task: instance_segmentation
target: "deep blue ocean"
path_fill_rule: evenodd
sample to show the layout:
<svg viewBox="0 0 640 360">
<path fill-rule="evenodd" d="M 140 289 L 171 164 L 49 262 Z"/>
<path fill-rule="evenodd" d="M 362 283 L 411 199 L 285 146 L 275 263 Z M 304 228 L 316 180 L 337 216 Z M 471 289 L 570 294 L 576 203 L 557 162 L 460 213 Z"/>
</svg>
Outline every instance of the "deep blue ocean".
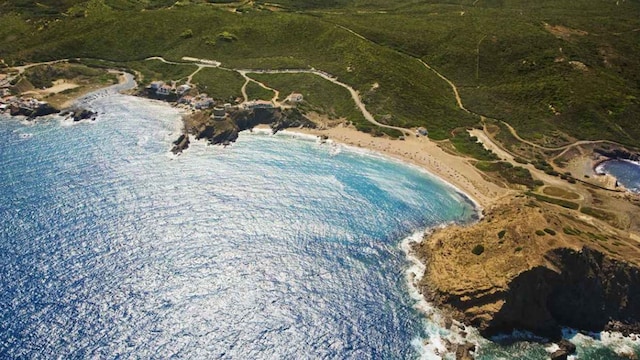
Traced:
<svg viewBox="0 0 640 360">
<path fill-rule="evenodd" d="M 181 359 L 408 359 L 412 358 L 439 359 L 444 353 L 444 340 L 458 337 L 424 315 L 434 309 L 417 301 L 407 281 L 407 270 L 418 267 L 410 262 L 401 244 L 410 236 L 419 237 L 423 229 L 448 223 L 471 221 L 477 213 L 472 204 L 455 190 L 418 169 L 364 151 L 317 142 L 297 134 L 242 133 L 238 142 L 226 148 L 195 142 L 184 154 L 175 157 L 168 152 L 181 127 L 180 113 L 165 104 L 127 96 L 106 93 L 87 102 L 100 114 L 95 122 L 72 123 L 59 117 L 30 123 L 0 115 L 0 359 L 172 358 Z M 545 358 L 549 351 L 544 346 L 525 342 L 503 347 L 478 338 L 480 359 Z M 615 359 L 612 349 L 630 347 L 621 339 L 597 341 L 579 334 L 572 339 L 580 345 L 580 358 Z"/>
<path fill-rule="evenodd" d="M 629 190 L 640 194 L 640 163 L 626 160 L 610 160 L 605 162 L 604 162 L 598 166 L 598 170 L 612 175 L 617 179 L 619 183 Z"/>
</svg>

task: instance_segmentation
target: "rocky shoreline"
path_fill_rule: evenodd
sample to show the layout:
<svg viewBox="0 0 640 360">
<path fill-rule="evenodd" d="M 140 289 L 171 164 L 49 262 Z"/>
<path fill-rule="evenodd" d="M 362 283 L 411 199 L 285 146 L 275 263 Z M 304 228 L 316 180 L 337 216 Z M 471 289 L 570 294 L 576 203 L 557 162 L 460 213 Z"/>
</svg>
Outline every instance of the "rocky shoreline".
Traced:
<svg viewBox="0 0 640 360">
<path fill-rule="evenodd" d="M 510 334 L 515 329 L 527 331 L 555 342 L 562 341 L 562 328 L 567 327 L 586 332 L 616 331 L 628 337 L 640 333 L 640 268 L 637 263 L 626 260 L 619 254 L 634 250 L 635 242 L 624 243 L 622 233 L 598 234 L 595 227 L 569 215 L 562 210 L 522 197 L 486 210 L 484 218 L 471 226 L 453 226 L 437 230 L 413 246 L 414 253 L 426 266 L 424 276 L 415 284 L 424 297 L 450 317 L 478 329 L 482 336 L 489 337 L 500 334 Z M 571 351 L 562 351 L 551 358 L 565 358 Z M 609 249 L 611 243 L 619 244 L 614 252 Z"/>
<path fill-rule="evenodd" d="M 633 152 L 621 147 L 619 148 L 607 149 L 599 147 L 594 149 L 594 152 L 598 154 L 607 158 L 607 160 L 614 160 L 616 159 L 623 160 L 640 161 L 640 152 Z"/>
<path fill-rule="evenodd" d="M 179 154 L 188 148 L 190 143 L 190 135 L 197 140 L 204 140 L 213 145 L 229 145 L 237 140 L 240 131 L 251 129 L 258 125 L 269 125 L 274 133 L 286 128 L 316 128 L 315 124 L 295 108 L 284 109 L 274 108 L 260 108 L 249 110 L 234 108 L 217 117 L 210 111 L 197 111 L 183 117 L 184 126 L 183 132 L 175 142 L 170 152 Z"/>
<path fill-rule="evenodd" d="M 545 205 L 517 199 L 486 211 L 483 219 L 469 228 L 455 226 L 439 230 L 414 247 L 414 251 L 427 267 L 424 277 L 416 285 L 426 299 L 462 323 L 476 327 L 486 337 L 519 329 L 526 330 L 555 341 L 561 341 L 560 328 L 566 326 L 585 331 L 616 331 L 626 335 L 640 333 L 640 285 L 639 265 L 627 262 L 607 249 L 589 245 L 590 238 L 596 231 L 574 219 L 568 220 L 563 215 Z M 181 135 L 173 142 L 172 153 L 179 154 L 188 148 L 193 138 L 206 141 L 210 144 L 228 146 L 237 140 L 239 132 L 260 125 L 269 125 L 273 132 L 288 128 L 315 128 L 316 124 L 295 108 L 248 108 L 235 105 L 196 110 L 183 117 L 184 126 Z M 594 151 L 608 159 L 617 158 L 639 160 L 640 154 L 622 149 L 599 148 Z M 61 112 L 77 121 L 95 118 L 97 114 L 84 108 Z M 457 359 L 471 359 L 475 348 L 471 342 L 466 341 L 455 348 Z M 560 349 L 551 356 L 555 359 L 565 358 L 576 348 L 559 342 Z M 177 105 L 174 98 L 154 97 L 139 91 L 138 96 L 155 98 Z M 482 245 L 482 252 L 473 253 L 478 245 Z M 536 210 L 545 206 L 544 215 Z M 618 240 L 614 237 L 606 240 L 614 243 Z M 534 235 L 541 230 L 547 235 Z M 572 236 L 582 237 L 578 242 Z"/>
</svg>

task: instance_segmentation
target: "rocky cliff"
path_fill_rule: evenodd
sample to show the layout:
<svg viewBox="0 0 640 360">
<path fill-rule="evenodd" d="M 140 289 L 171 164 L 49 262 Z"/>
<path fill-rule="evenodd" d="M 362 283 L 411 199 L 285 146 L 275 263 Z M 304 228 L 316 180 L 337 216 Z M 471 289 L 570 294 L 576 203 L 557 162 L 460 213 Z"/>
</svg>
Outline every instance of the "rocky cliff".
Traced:
<svg viewBox="0 0 640 360">
<path fill-rule="evenodd" d="M 213 119 L 208 112 L 199 112 L 190 115 L 184 118 L 184 134 L 175 142 L 172 151 L 177 154 L 188 147 L 188 134 L 193 135 L 197 139 L 205 139 L 212 144 L 228 144 L 237 140 L 239 131 L 250 129 L 261 124 L 269 125 L 274 133 L 285 128 L 296 127 L 309 127 L 314 128 L 315 124 L 303 115 L 296 109 L 277 109 L 257 109 L 249 111 L 237 110 L 230 112 L 226 118 L 222 119 Z"/>
<path fill-rule="evenodd" d="M 45 103 L 35 108 L 20 106 L 16 105 L 12 105 L 9 107 L 10 115 L 15 116 L 26 116 L 30 120 L 31 120 L 37 117 L 45 116 L 61 112 L 50 105 Z"/>
<path fill-rule="evenodd" d="M 427 299 L 444 308 L 456 319 L 476 327 L 486 336 L 522 329 L 553 339 L 559 338 L 561 326 L 592 331 L 611 330 L 640 333 L 640 274 L 637 261 L 640 250 L 637 243 L 616 232 L 603 233 L 596 227 L 567 211 L 523 198 L 488 210 L 480 223 L 467 227 L 457 226 L 437 231 L 413 248 L 426 264 L 426 271 L 418 286 Z M 550 206 L 543 212 L 541 206 Z"/>
<path fill-rule="evenodd" d="M 593 151 L 603 156 L 613 159 L 620 159 L 636 161 L 640 161 L 640 153 L 636 152 L 628 151 L 630 150 L 620 147 L 616 147 L 612 148 L 595 148 Z"/>
</svg>

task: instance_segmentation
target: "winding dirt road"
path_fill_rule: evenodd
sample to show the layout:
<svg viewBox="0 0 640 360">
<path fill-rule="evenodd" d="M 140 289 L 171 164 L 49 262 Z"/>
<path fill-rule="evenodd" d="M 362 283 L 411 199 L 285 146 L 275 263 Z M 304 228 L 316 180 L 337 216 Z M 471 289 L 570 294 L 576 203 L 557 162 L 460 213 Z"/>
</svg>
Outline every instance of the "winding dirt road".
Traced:
<svg viewBox="0 0 640 360">
<path fill-rule="evenodd" d="M 249 100 L 246 90 L 246 86 L 251 82 L 253 82 L 265 89 L 272 91 L 274 95 L 271 100 L 276 107 L 282 105 L 278 101 L 280 95 L 279 91 L 273 88 L 269 87 L 263 83 L 259 81 L 249 77 L 245 71 L 239 70 L 238 72 L 242 75 L 245 81 L 241 89 L 242 94 L 245 102 L 248 102 Z"/>
<path fill-rule="evenodd" d="M 360 97 L 359 93 L 352 87 L 342 82 L 338 81 L 336 77 L 326 72 L 314 69 L 284 69 L 280 70 L 258 69 L 234 69 L 222 67 L 220 63 L 212 60 L 200 59 L 194 59 L 200 62 L 176 62 L 168 61 L 161 57 L 149 57 L 145 60 L 157 60 L 168 64 L 181 65 L 195 65 L 200 68 L 190 75 L 189 79 L 204 67 L 218 68 L 224 70 L 237 72 L 247 80 L 241 89 L 245 101 L 249 101 L 246 92 L 246 86 L 249 81 L 253 81 L 264 88 L 275 91 L 263 84 L 251 78 L 246 74 L 297 74 L 302 73 L 313 74 L 342 87 L 348 90 L 356 105 L 367 121 L 379 127 L 397 130 L 401 132 L 406 136 L 412 136 L 413 132 L 409 129 L 380 123 L 374 117 L 366 108 Z M 274 100 L 280 95 L 277 91 Z M 185 56 L 183 59 L 192 59 Z M 205 61 L 210 63 L 201 63 Z"/>
<path fill-rule="evenodd" d="M 431 71 L 448 84 L 451 88 L 453 92 L 458 108 L 470 114 L 478 116 L 484 124 L 484 119 L 490 119 L 499 121 L 505 125 L 513 136 L 519 141 L 532 147 L 547 151 L 558 151 L 563 150 L 565 151 L 575 146 L 602 143 L 607 143 L 620 146 L 622 145 L 613 141 L 605 140 L 581 140 L 563 146 L 555 147 L 547 147 L 534 143 L 519 136 L 516 130 L 511 125 L 504 121 L 490 118 L 470 110 L 465 107 L 460 96 L 457 86 L 449 79 L 424 61 L 416 56 L 399 51 L 400 53 L 413 58 L 420 62 L 424 67 Z M 334 24 L 338 27 L 361 39 L 371 43 L 375 45 L 385 47 L 383 45 L 371 40 L 349 28 L 339 24 Z M 483 38 L 478 42 L 478 47 Z M 487 134 L 486 130 L 482 130 Z M 489 136 L 486 138 L 490 140 Z"/>
</svg>

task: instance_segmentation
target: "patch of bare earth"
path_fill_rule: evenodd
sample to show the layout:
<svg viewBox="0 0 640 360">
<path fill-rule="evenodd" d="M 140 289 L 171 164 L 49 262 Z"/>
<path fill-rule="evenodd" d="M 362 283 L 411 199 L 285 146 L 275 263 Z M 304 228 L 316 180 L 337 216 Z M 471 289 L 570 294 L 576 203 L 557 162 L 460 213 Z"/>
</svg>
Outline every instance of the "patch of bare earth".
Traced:
<svg viewBox="0 0 640 360">
<path fill-rule="evenodd" d="M 543 23 L 545 29 L 552 34 L 557 37 L 567 41 L 571 40 L 572 37 L 578 36 L 582 36 L 589 35 L 587 31 L 577 29 L 573 29 L 562 25 L 551 25 L 547 23 Z"/>
</svg>

